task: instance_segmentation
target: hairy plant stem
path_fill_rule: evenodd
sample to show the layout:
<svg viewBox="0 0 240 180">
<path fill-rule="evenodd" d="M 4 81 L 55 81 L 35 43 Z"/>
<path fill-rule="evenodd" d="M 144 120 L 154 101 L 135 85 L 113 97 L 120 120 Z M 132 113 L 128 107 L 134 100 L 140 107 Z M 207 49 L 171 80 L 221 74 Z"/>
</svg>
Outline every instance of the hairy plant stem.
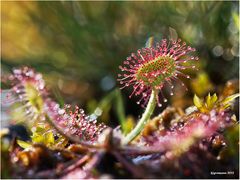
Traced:
<svg viewBox="0 0 240 180">
<path fill-rule="evenodd" d="M 99 149 L 97 148 L 102 148 L 102 145 L 98 144 L 94 144 L 90 142 L 86 141 L 83 141 L 79 139 L 79 138 L 68 134 L 63 131 L 62 128 L 58 127 L 59 126 L 55 124 L 47 114 L 45 116 L 46 120 L 51 126 L 57 130 L 59 134 L 60 134 L 64 137 L 76 143 L 80 144 L 89 148 L 94 148 Z"/>
<path fill-rule="evenodd" d="M 141 118 L 133 130 L 123 139 L 122 144 L 125 145 L 132 141 L 143 129 L 146 123 L 150 118 L 150 117 L 152 114 L 155 108 L 156 104 L 156 99 L 158 91 L 153 89 L 147 106 L 146 109 Z"/>
</svg>

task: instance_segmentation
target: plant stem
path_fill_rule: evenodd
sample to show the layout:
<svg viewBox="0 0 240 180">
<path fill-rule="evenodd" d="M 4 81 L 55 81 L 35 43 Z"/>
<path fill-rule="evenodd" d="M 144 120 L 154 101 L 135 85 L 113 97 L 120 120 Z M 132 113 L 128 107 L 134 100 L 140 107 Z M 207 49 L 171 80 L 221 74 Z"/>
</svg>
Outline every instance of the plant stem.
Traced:
<svg viewBox="0 0 240 180">
<path fill-rule="evenodd" d="M 152 114 L 155 108 L 156 104 L 156 98 L 158 91 L 156 90 L 152 90 L 152 92 L 147 106 L 146 109 L 141 118 L 133 130 L 123 139 L 122 144 L 125 145 L 132 141 L 142 130 L 144 127 L 146 123 L 150 118 L 150 117 Z"/>
</svg>

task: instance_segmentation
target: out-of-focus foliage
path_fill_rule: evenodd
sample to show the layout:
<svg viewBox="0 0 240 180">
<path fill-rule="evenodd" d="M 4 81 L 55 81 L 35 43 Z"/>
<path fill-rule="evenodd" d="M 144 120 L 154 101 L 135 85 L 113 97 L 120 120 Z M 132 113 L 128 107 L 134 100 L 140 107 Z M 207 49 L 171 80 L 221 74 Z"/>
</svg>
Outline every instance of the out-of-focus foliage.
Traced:
<svg viewBox="0 0 240 180">
<path fill-rule="evenodd" d="M 218 100 L 218 98 L 216 94 L 213 94 L 211 97 L 210 92 L 207 97 L 206 96 L 205 101 L 201 99 L 196 95 L 195 95 L 193 99 L 194 103 L 194 104 L 201 112 L 206 113 L 210 112 L 214 107 L 220 109 L 225 109 L 231 106 L 233 100 L 234 100 L 240 96 L 240 94 L 234 94 L 222 100 Z"/>
<path fill-rule="evenodd" d="M 105 92 L 113 89 L 116 85 L 116 75 L 118 70 L 118 66 L 130 53 L 142 47 L 145 41 L 149 36 L 153 36 L 157 39 L 170 36 L 175 30 L 181 38 L 196 48 L 201 61 L 200 68 L 206 72 L 213 84 L 218 84 L 224 82 L 229 79 L 238 76 L 238 36 L 239 32 L 238 17 L 238 2 L 223 2 L 219 1 L 205 2 L 113 2 L 19 2 L 10 1 L 12 2 L 2 2 L 2 66 L 3 72 L 8 71 L 11 67 L 19 65 L 30 65 L 43 73 L 47 80 L 49 85 L 54 92 L 60 92 L 64 99 L 70 102 L 80 103 L 84 105 L 93 97 L 97 100 L 104 96 Z M 134 113 L 138 114 L 135 109 L 127 108 L 127 113 Z M 196 91 L 200 91 L 193 87 L 194 93 L 202 96 L 206 95 Z M 191 72 L 194 78 L 196 72 Z M 174 30 L 169 32 L 169 27 Z"/>
<path fill-rule="evenodd" d="M 39 125 L 33 133 L 31 137 L 32 142 L 26 142 L 21 140 L 17 140 L 18 145 L 25 149 L 26 148 L 31 147 L 31 145 L 35 143 L 39 143 L 43 144 L 48 147 L 52 148 L 57 147 L 64 147 L 66 145 L 67 141 L 66 139 L 64 144 L 64 142 L 61 137 L 56 140 L 54 139 L 54 135 L 52 131 L 51 130 L 45 131 L 47 130 L 41 127 Z M 60 141 L 61 143 L 58 142 Z"/>
<path fill-rule="evenodd" d="M 191 88 L 192 86 L 193 92 L 194 92 L 198 95 L 200 96 L 204 96 L 207 92 L 212 91 L 214 87 L 213 86 L 212 82 L 211 82 L 207 73 L 202 72 L 198 74 L 197 74 L 196 78 L 193 79 L 191 83 Z"/>
<path fill-rule="evenodd" d="M 216 94 L 212 95 L 212 97 L 209 93 L 208 95 L 205 99 L 205 102 L 202 100 L 196 95 L 194 97 L 193 102 L 194 100 L 194 105 L 202 112 L 207 112 L 211 111 L 215 104 L 215 103 L 217 100 L 218 99 Z"/>
</svg>

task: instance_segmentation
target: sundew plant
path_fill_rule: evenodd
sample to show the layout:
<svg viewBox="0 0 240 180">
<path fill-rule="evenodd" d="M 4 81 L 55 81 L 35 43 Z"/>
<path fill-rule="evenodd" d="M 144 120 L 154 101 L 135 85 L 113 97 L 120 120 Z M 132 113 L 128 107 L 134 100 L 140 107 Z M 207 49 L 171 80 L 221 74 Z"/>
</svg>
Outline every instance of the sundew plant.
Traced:
<svg viewBox="0 0 240 180">
<path fill-rule="evenodd" d="M 152 44 L 147 47 L 137 51 L 137 55 L 133 53 L 123 62 L 124 66 L 119 67 L 122 73 L 118 75 L 120 84 L 124 87 L 130 87 L 134 90 L 129 97 L 133 95 L 141 96 L 137 103 L 142 105 L 144 113 L 132 130 L 126 135 L 118 128 L 113 128 L 105 124 L 97 122 L 96 117 L 86 115 L 84 111 L 77 106 L 73 107 L 67 104 L 62 107 L 50 97 L 42 75 L 36 72 L 32 68 L 24 67 L 13 70 L 13 74 L 8 77 L 12 88 L 8 92 L 6 101 L 12 104 L 11 112 L 13 119 L 27 124 L 32 133 L 30 141 L 22 141 L 15 136 L 10 154 L 10 163 L 13 169 L 13 177 L 30 178 L 54 178 L 58 177 L 69 178 L 99 178 L 103 176 L 101 170 L 96 169 L 104 158 L 109 153 L 122 165 L 121 169 L 131 177 L 138 178 L 165 177 L 169 173 L 151 173 L 155 160 L 163 170 L 173 163 L 178 161 L 179 167 L 173 166 L 172 170 L 178 172 L 181 178 L 181 172 L 190 172 L 185 176 L 194 177 L 200 172 L 194 172 L 208 161 L 218 162 L 221 157 L 221 153 L 226 145 L 225 138 L 222 134 L 226 128 L 233 128 L 237 126 L 235 117 L 231 109 L 231 104 L 240 94 L 234 94 L 220 100 L 216 95 L 209 94 L 204 101 L 195 95 L 193 100 L 196 108 L 187 114 L 180 114 L 173 108 L 166 108 L 156 119 L 150 119 L 156 105 L 160 106 L 168 101 L 162 93 L 163 88 L 168 88 L 172 97 L 174 95 L 172 91 L 175 80 L 183 86 L 184 84 L 179 80 L 179 76 L 191 78 L 180 70 L 190 68 L 195 69 L 195 65 L 184 65 L 189 61 L 195 61 L 199 58 L 188 54 L 195 50 L 179 39 L 175 41 L 164 39 L 154 47 L 151 39 Z M 196 159 L 197 164 L 190 163 L 194 155 L 204 154 L 204 158 Z M 168 114 L 172 114 L 168 127 L 163 123 Z M 146 166 L 148 173 L 140 173 L 138 168 Z M 50 166 L 44 159 L 52 161 Z M 115 169 L 116 177 L 119 169 Z M 186 167 L 188 161 L 191 165 Z M 33 175 L 30 171 L 34 171 Z"/>
<path fill-rule="evenodd" d="M 130 57 L 128 57 L 126 61 L 122 62 L 127 66 L 120 66 L 121 71 L 126 72 L 123 75 L 119 74 L 118 76 L 123 78 L 118 79 L 123 86 L 124 87 L 133 86 L 133 93 L 129 96 L 130 98 L 133 94 L 141 96 L 140 100 L 136 102 L 138 104 L 142 103 L 142 108 L 148 103 L 146 110 L 141 119 L 133 131 L 128 135 L 124 141 L 124 143 L 127 143 L 140 133 L 143 128 L 145 123 L 150 117 L 155 107 L 156 103 L 161 107 L 162 105 L 161 101 L 167 102 L 167 99 L 163 96 L 162 89 L 165 86 L 169 86 L 171 90 L 174 87 L 172 81 L 178 80 L 178 76 L 182 76 L 187 78 L 191 77 L 181 72 L 182 69 L 191 68 L 195 69 L 196 65 L 190 66 L 184 66 L 185 63 L 190 60 L 198 60 L 198 57 L 191 56 L 187 57 L 185 56 L 189 53 L 195 51 L 195 49 L 188 46 L 184 42 L 180 45 L 181 39 L 175 40 L 169 40 L 169 42 L 164 38 L 159 45 L 159 43 L 154 47 L 150 44 L 145 48 L 138 50 L 137 54 L 132 53 Z M 169 94 L 173 95 L 172 90 Z M 181 86 L 184 86 L 183 82 Z"/>
<path fill-rule="evenodd" d="M 121 48 L 125 58 L 107 54 L 114 59 L 122 59 L 117 63 L 118 69 L 114 73 L 114 79 L 109 74 L 99 83 L 106 91 L 103 98 L 92 97 L 84 104 L 84 99 L 95 90 L 91 84 L 94 80 L 85 83 L 79 79 L 64 81 L 57 80 L 58 88 L 54 87 L 54 79 L 49 78 L 54 72 L 43 71 L 32 63 L 21 64 L 12 68 L 11 63 L 7 64 L 11 70 L 3 72 L 1 77 L 2 113 L 8 118 L 7 125 L 1 128 L 1 178 L 34 179 L 134 179 L 138 178 L 151 179 L 162 179 L 166 178 L 177 179 L 196 178 L 239 179 L 239 137 L 238 104 L 239 98 L 238 79 L 232 78 L 217 85 L 213 84 L 204 69 L 207 57 L 206 48 L 191 43 L 199 40 L 190 40 L 183 36 L 181 32 L 169 27 L 168 33 L 159 30 L 157 37 L 151 36 L 145 39 L 147 43 L 139 45 L 139 40 L 124 52 Z M 69 67 L 75 67 L 79 71 L 86 73 L 85 79 L 93 79 L 107 69 L 101 62 L 95 61 L 88 67 L 86 62 L 80 65 L 69 62 L 66 54 L 61 51 L 57 51 L 54 56 L 65 59 L 66 68 L 60 64 L 55 64 L 61 76 L 74 76 L 74 72 Z M 73 13 L 78 20 L 77 24 L 64 18 L 63 25 L 69 26 L 68 34 L 75 33 L 70 27 L 88 26 L 87 16 L 75 12 L 85 11 L 75 4 L 69 13 Z M 84 50 L 88 51 L 92 47 L 85 45 L 79 54 L 82 58 L 88 55 Z M 100 59 L 103 52 L 95 47 L 95 51 L 91 55 L 95 55 Z M 70 48 L 74 41 L 68 41 L 70 54 L 78 50 L 74 47 Z M 80 81 L 84 86 L 71 85 L 70 81 Z M 105 51 L 114 51 L 115 46 L 111 43 Z M 220 45 L 212 51 L 216 54 L 221 53 Z M 42 27 L 44 33 L 49 35 L 51 30 Z M 60 45 L 68 39 L 62 36 L 59 41 Z M 80 34 L 75 38 L 84 38 L 88 33 Z M 233 53 L 233 49 L 222 54 Z M 27 6 L 33 10 L 35 6 Z M 109 66 L 117 62 L 111 61 Z M 45 70 L 49 70 L 49 66 L 45 66 Z M 54 14 L 48 19 L 54 19 Z M 32 16 L 37 20 L 39 16 Z M 134 38 L 139 39 L 136 33 Z M 59 93 L 60 88 L 65 90 Z M 104 7 L 107 12 L 109 7 Z M 60 5 L 55 9 L 61 9 Z M 216 67 L 213 71 L 219 71 Z M 129 115 L 132 111 L 135 115 Z M 95 15 L 90 18 L 94 20 Z M 88 10 L 88 6 L 83 6 Z M 130 23 L 125 23 L 130 27 Z M 84 92 L 84 87 L 88 87 Z M 123 43 L 128 44 L 127 40 Z"/>
</svg>

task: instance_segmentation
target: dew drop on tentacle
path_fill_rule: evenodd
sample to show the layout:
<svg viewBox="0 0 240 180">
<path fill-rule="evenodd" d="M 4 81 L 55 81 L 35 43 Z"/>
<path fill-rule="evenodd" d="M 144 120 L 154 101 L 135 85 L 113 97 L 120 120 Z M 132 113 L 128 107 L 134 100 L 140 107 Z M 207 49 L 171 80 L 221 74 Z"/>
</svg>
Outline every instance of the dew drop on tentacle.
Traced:
<svg viewBox="0 0 240 180">
<path fill-rule="evenodd" d="M 160 92 L 161 98 L 162 98 L 164 103 L 168 102 L 167 101 L 167 99 L 164 95 L 162 91 L 163 90 L 158 91 Z"/>
</svg>

